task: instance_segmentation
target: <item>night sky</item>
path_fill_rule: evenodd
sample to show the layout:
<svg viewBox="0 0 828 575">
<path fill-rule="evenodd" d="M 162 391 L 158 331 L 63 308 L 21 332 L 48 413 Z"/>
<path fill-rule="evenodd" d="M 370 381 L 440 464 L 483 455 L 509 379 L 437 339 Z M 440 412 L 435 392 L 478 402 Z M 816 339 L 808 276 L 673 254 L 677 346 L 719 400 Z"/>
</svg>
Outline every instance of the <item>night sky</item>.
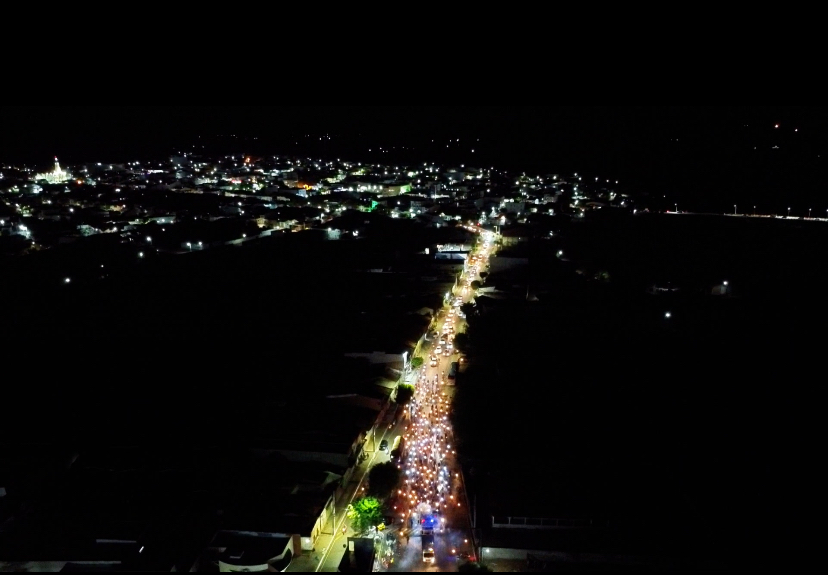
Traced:
<svg viewBox="0 0 828 575">
<path fill-rule="evenodd" d="M 665 197 L 665 206 L 679 201 L 689 210 L 722 212 L 734 203 L 761 205 L 770 213 L 792 206 L 794 210 L 828 210 L 828 199 L 823 192 L 828 154 L 828 114 L 824 108 L 794 107 L 431 106 L 97 106 L 73 107 L 7 106 L 0 108 L 0 127 L 4 134 L 1 161 L 47 165 L 55 154 L 66 164 L 89 161 L 124 161 L 166 155 L 175 150 L 206 144 L 213 151 L 260 153 L 331 155 L 355 161 L 401 163 L 431 161 L 475 165 L 535 173 L 582 173 L 620 181 L 628 189 Z"/>
</svg>

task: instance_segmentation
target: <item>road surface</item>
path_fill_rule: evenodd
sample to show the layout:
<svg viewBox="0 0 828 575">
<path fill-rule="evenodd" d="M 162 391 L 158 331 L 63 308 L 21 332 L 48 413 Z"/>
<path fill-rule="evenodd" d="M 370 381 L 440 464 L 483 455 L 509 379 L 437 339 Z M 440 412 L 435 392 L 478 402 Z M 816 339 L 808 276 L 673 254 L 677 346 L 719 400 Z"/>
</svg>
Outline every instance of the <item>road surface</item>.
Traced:
<svg viewBox="0 0 828 575">
<path fill-rule="evenodd" d="M 431 337 L 424 345 L 422 353 L 426 363 L 415 373 L 415 394 L 405 413 L 403 432 L 405 451 L 399 465 L 403 473 L 403 483 L 390 503 L 400 522 L 391 527 L 394 542 L 383 547 L 380 570 L 395 571 L 456 571 L 462 554 L 474 555 L 468 505 L 449 418 L 455 388 L 447 376 L 451 363 L 460 359 L 453 349 L 445 356 L 445 344 L 441 344 L 440 339 Z M 465 323 L 457 314 L 460 303 L 468 302 L 472 296 L 471 281 L 479 278 L 479 272 L 485 270 L 491 246 L 485 242 L 472 253 L 477 261 L 463 274 L 452 298 L 437 314 L 437 331 L 451 341 L 454 334 L 464 331 Z M 440 521 L 434 531 L 435 563 L 423 562 L 421 520 L 429 514 Z M 431 366 L 432 358 L 436 358 L 437 366 Z M 435 350 L 439 345 L 441 352 L 438 357 Z"/>
</svg>

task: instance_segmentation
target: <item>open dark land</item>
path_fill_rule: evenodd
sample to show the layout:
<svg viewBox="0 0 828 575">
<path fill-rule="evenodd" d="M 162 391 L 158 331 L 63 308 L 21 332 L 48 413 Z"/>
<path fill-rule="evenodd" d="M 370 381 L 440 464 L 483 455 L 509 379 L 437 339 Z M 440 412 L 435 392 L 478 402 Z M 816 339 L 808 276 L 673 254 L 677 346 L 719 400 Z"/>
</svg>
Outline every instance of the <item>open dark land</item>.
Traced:
<svg viewBox="0 0 828 575">
<path fill-rule="evenodd" d="M 800 564 L 818 548 L 813 524 L 825 504 L 819 492 L 820 371 L 828 226 L 815 222 L 788 222 L 711 217 L 647 215 L 574 224 L 549 241 L 538 240 L 524 249 L 530 266 L 505 282 L 519 293 L 528 288 L 536 301 L 479 302 L 486 312 L 470 317 L 471 362 L 459 379 L 454 421 L 480 525 L 501 514 L 558 517 L 586 517 L 611 524 L 605 540 L 566 544 L 588 550 L 665 555 L 761 568 Z M 288 235 L 254 246 L 181 255 L 158 253 L 138 265 L 124 263 L 124 244 L 90 246 L 82 242 L 4 263 L 4 353 L 22 368 L 7 368 L 3 442 L 70 450 L 78 445 L 113 444 L 232 446 L 252 418 L 269 416 L 255 408 L 265 398 L 301 396 L 310 385 L 333 392 L 348 368 L 337 360 L 352 337 L 374 337 L 382 343 L 388 294 L 403 292 L 404 276 L 389 280 L 396 285 L 361 282 L 352 269 L 399 260 L 392 238 L 412 231 L 393 227 L 371 240 L 331 242 L 319 231 Z M 673 294 L 651 295 L 644 290 L 654 284 L 679 287 Z M 728 279 L 730 295 L 710 296 L 711 287 Z"/>
<path fill-rule="evenodd" d="M 828 247 L 828 226 L 815 222 L 788 222 L 710 217 L 652 215 L 575 225 L 563 233 L 565 239 L 530 249 L 528 275 L 539 302 L 490 302 L 484 314 L 470 318 L 469 334 L 474 348 L 471 365 L 458 382 L 456 429 L 477 503 L 477 522 L 485 527 L 495 515 L 592 518 L 613 525 L 606 540 L 581 544 L 584 550 L 673 555 L 687 558 L 693 566 L 704 560 L 756 567 L 804 564 L 818 546 L 813 525 L 825 503 L 818 486 L 820 368 L 826 273 L 823 265 Z M 680 288 L 674 292 L 651 296 L 644 289 L 654 284 Z M 728 295 L 711 296 L 711 288 L 726 279 L 732 290 Z M 604 270 L 610 281 L 589 280 Z M 554 257 L 561 248 L 571 261 Z"/>
</svg>

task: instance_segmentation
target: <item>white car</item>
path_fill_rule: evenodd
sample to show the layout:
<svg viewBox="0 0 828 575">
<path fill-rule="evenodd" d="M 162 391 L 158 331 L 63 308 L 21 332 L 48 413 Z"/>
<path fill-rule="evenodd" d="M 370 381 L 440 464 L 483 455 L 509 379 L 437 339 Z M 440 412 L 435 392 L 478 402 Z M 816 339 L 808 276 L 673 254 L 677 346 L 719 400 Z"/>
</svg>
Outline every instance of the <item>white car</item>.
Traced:
<svg viewBox="0 0 828 575">
<path fill-rule="evenodd" d="M 431 564 L 435 563 L 435 553 L 433 549 L 426 549 L 424 550 L 423 551 L 423 561 L 426 563 L 431 563 Z"/>
</svg>

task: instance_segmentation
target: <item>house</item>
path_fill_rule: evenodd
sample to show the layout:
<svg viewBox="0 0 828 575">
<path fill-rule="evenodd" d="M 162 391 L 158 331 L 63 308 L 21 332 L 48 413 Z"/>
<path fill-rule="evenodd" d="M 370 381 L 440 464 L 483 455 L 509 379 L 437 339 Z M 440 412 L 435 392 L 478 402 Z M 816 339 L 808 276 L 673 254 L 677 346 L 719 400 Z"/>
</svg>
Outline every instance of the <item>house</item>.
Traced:
<svg viewBox="0 0 828 575">
<path fill-rule="evenodd" d="M 509 226 L 501 229 L 500 234 L 500 238 L 501 244 L 505 247 L 528 241 L 530 237 L 529 229 L 528 230 L 522 226 Z"/>
<path fill-rule="evenodd" d="M 295 556 L 302 554 L 301 546 L 296 543 L 296 536 L 280 533 L 219 530 L 204 550 L 192 570 L 230 572 L 253 572 L 284 571 Z"/>
<path fill-rule="evenodd" d="M 277 533 L 292 540 L 291 549 L 293 557 L 298 557 L 315 547 L 319 536 L 330 523 L 334 512 L 334 505 L 343 495 L 347 479 L 341 474 L 346 471 L 324 462 L 299 462 L 290 460 L 279 452 L 266 452 L 262 450 L 251 449 L 246 451 L 248 458 L 240 461 L 248 467 L 239 467 L 240 489 L 224 499 L 219 520 L 221 529 L 227 531 L 263 533 Z"/>
<path fill-rule="evenodd" d="M 384 351 L 373 351 L 371 352 L 354 352 L 344 353 L 345 357 L 360 358 L 366 359 L 372 364 L 383 364 L 395 370 L 400 371 L 403 369 L 406 360 L 405 353 L 388 353 Z"/>
<path fill-rule="evenodd" d="M 338 568 L 339 572 L 364 573 L 375 571 L 374 566 L 376 558 L 376 548 L 373 539 L 368 537 L 348 537 L 346 550 Z"/>
<path fill-rule="evenodd" d="M 514 257 L 504 256 L 497 254 L 489 259 L 488 270 L 492 276 L 499 273 L 509 270 L 524 268 L 529 265 L 529 258 L 523 257 Z"/>
<path fill-rule="evenodd" d="M 376 420 L 376 411 L 369 407 L 341 404 L 321 404 L 316 411 L 316 417 L 311 421 L 301 415 L 305 412 L 292 404 L 299 399 L 272 405 L 261 405 L 257 414 L 251 413 L 250 428 L 246 434 L 251 438 L 250 444 L 257 453 L 279 453 L 289 462 L 320 462 L 341 470 L 348 481 L 353 466 L 362 452 L 364 439 Z"/>
</svg>

